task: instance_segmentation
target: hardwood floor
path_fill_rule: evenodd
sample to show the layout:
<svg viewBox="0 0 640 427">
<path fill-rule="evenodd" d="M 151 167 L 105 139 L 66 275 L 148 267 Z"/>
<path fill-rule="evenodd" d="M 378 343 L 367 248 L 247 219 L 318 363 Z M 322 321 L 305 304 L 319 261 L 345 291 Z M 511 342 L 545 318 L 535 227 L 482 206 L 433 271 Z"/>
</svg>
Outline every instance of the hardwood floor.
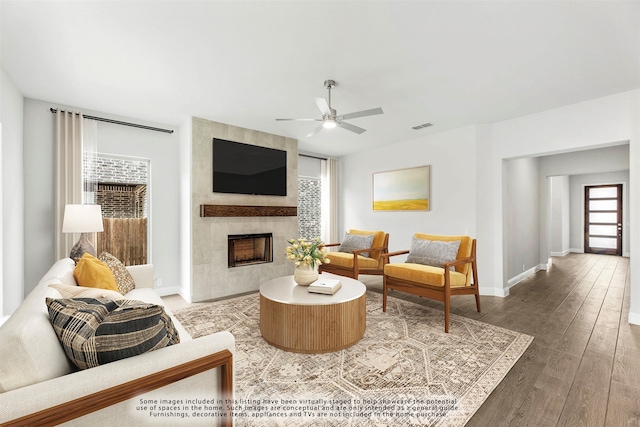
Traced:
<svg viewBox="0 0 640 427">
<path fill-rule="evenodd" d="M 521 332 L 534 336 L 532 344 L 467 425 L 481 427 L 492 426 L 616 426 L 640 426 L 640 326 L 628 324 L 629 300 L 629 259 L 620 257 L 585 254 L 570 254 L 564 257 L 553 258 L 553 267 L 548 271 L 541 271 L 510 289 L 510 295 L 505 298 L 481 296 L 482 313 L 476 313 L 473 296 L 452 297 L 452 313 Z M 391 291 L 393 296 L 438 308 L 443 307 L 441 303 Z M 381 291 L 382 278 L 370 276 L 360 276 L 369 289 Z"/>
<path fill-rule="evenodd" d="M 452 298 L 452 313 L 521 332 L 534 336 L 532 344 L 469 422 L 466 426 L 479 427 L 510 426 L 575 426 L 640 427 L 640 326 L 628 324 L 629 302 L 629 259 L 621 257 L 585 254 L 571 254 L 555 258 L 549 271 L 541 271 L 510 289 L 510 294 L 507 298 L 481 296 L 482 313 L 476 313 L 474 296 L 460 296 Z M 441 309 L 442 303 L 392 291 L 390 295 Z M 359 276 L 370 290 L 382 292 L 382 278 L 378 276 Z M 164 300 L 171 309 L 179 308 L 181 297 L 168 297 Z"/>
</svg>

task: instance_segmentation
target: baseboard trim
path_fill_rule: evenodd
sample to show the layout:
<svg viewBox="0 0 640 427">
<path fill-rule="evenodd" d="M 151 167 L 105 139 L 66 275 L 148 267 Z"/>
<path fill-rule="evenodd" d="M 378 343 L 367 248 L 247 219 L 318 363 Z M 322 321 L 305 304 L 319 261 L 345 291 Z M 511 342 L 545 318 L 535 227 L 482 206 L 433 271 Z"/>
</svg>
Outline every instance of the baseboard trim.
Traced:
<svg viewBox="0 0 640 427">
<path fill-rule="evenodd" d="M 154 289 L 157 294 L 162 297 L 172 295 L 179 294 L 181 289 L 180 287 L 176 286 L 172 286 L 170 287 L 166 287 L 156 288 Z"/>
<path fill-rule="evenodd" d="M 570 252 L 573 253 L 584 253 L 584 249 L 582 248 L 570 248 Z"/>
<path fill-rule="evenodd" d="M 508 280 L 507 284 L 509 289 L 510 288 L 516 285 L 529 277 L 534 274 L 541 269 L 540 266 L 538 266 L 529 269 L 518 275 Z"/>
<path fill-rule="evenodd" d="M 501 288 L 491 288 L 485 289 L 481 287 L 479 290 L 480 295 L 483 296 L 488 296 L 505 297 L 509 295 L 509 289 Z"/>
<path fill-rule="evenodd" d="M 628 317 L 628 321 L 630 324 L 639 325 L 640 325 L 640 313 L 634 313 L 630 312 Z"/>
<path fill-rule="evenodd" d="M 552 264 L 552 258 L 549 258 L 546 264 L 539 264 L 536 271 L 541 271 L 539 270 L 545 271 L 549 270 L 551 268 Z"/>
<path fill-rule="evenodd" d="M 561 252 L 552 252 L 549 254 L 553 257 L 563 257 L 567 255 L 573 251 L 570 249 L 568 249 Z"/>
</svg>

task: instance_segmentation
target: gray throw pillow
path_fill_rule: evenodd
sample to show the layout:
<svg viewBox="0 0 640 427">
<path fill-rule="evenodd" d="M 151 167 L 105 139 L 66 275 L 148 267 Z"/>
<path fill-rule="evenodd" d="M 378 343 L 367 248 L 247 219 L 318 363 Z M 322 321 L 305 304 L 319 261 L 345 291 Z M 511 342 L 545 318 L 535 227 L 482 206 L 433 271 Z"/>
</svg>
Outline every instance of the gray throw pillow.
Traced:
<svg viewBox="0 0 640 427">
<path fill-rule="evenodd" d="M 449 242 L 420 239 L 413 236 L 411 248 L 406 263 L 414 263 L 438 267 L 442 268 L 444 263 L 452 261 L 456 259 L 461 241 L 449 241 Z"/>
<path fill-rule="evenodd" d="M 368 235 L 360 235 L 345 233 L 345 236 L 338 250 L 341 252 L 351 253 L 355 250 L 367 249 L 372 247 L 372 243 L 374 238 L 374 234 Z M 364 252 L 357 254 L 365 257 L 369 257 L 369 252 Z"/>
</svg>

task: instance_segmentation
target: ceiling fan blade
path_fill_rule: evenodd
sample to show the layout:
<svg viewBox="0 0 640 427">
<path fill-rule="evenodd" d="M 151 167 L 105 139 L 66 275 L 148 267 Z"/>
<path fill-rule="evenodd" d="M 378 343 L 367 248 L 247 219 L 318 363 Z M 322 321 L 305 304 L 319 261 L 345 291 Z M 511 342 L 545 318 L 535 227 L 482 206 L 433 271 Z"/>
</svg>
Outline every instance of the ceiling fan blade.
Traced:
<svg viewBox="0 0 640 427">
<path fill-rule="evenodd" d="M 295 118 L 277 118 L 274 120 L 279 121 L 322 121 L 322 119 L 313 119 Z"/>
<path fill-rule="evenodd" d="M 337 121 L 336 122 L 338 127 L 351 131 L 358 134 L 361 134 L 367 130 L 345 122 Z"/>
<path fill-rule="evenodd" d="M 310 133 L 306 135 L 306 137 L 310 137 L 315 135 L 316 134 L 321 130 L 323 129 L 323 125 L 322 124 L 313 129 Z"/>
<path fill-rule="evenodd" d="M 328 103 L 327 103 L 326 99 L 322 98 L 316 98 L 316 103 L 323 116 L 330 116 L 332 115 L 331 108 L 330 108 Z"/>
<path fill-rule="evenodd" d="M 383 114 L 384 113 L 382 109 L 383 108 L 375 108 L 373 109 L 365 110 L 346 114 L 336 117 L 336 119 L 341 120 L 345 120 L 362 117 L 374 115 Z"/>
</svg>

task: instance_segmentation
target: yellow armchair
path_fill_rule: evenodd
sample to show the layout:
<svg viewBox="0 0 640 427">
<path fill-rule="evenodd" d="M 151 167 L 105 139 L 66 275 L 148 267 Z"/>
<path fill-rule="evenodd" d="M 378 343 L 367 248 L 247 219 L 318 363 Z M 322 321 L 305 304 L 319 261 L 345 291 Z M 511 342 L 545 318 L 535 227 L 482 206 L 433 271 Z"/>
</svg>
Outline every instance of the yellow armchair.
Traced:
<svg viewBox="0 0 640 427">
<path fill-rule="evenodd" d="M 345 252 L 336 251 L 327 253 L 327 258 L 331 261 L 328 263 L 323 263 L 319 269 L 319 273 L 327 272 L 357 279 L 359 274 L 382 275 L 384 271 L 384 267 L 388 262 L 388 258 L 383 256 L 388 253 L 388 244 L 389 234 L 382 231 L 374 231 L 356 230 L 352 229 L 348 231 L 348 235 L 361 236 L 366 237 L 373 236 L 370 247 L 355 249 Z M 326 244 L 325 247 L 336 247 L 345 246 L 344 241 L 341 243 L 334 243 Z"/>
<path fill-rule="evenodd" d="M 449 333 L 450 303 L 450 297 L 456 295 L 475 295 L 477 311 L 480 312 L 480 301 L 478 287 L 476 256 L 476 240 L 468 236 L 446 236 L 417 233 L 413 236 L 412 249 L 399 251 L 385 254 L 383 258 L 404 254 L 409 254 L 406 262 L 393 264 L 387 263 L 384 268 L 383 281 L 383 311 L 386 312 L 387 294 L 390 289 L 408 293 L 444 302 L 444 312 L 445 332 Z"/>
</svg>

